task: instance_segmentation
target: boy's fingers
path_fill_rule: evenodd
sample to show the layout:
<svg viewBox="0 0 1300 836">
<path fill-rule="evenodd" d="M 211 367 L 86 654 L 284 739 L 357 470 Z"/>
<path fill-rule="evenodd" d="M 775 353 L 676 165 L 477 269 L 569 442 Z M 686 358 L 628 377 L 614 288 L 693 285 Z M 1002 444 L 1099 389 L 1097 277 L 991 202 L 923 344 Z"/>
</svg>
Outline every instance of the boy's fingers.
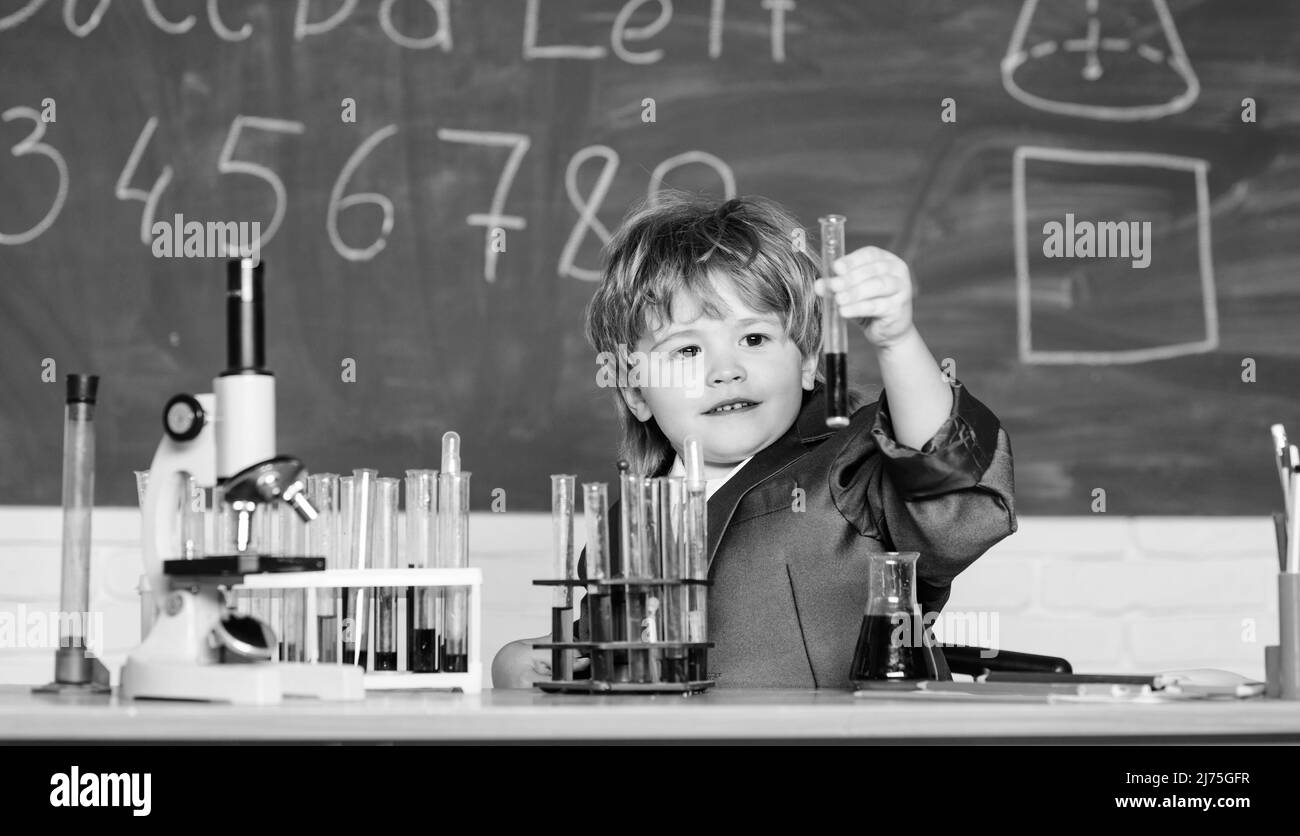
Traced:
<svg viewBox="0 0 1300 836">
<path fill-rule="evenodd" d="M 836 260 L 832 266 L 836 273 L 844 274 L 858 267 L 864 267 L 879 262 L 894 262 L 899 261 L 898 257 L 886 250 L 873 246 L 869 246 L 858 249 Z"/>
<path fill-rule="evenodd" d="M 580 657 L 575 659 L 573 669 L 576 671 L 587 670 L 590 666 L 590 657 Z"/>
</svg>

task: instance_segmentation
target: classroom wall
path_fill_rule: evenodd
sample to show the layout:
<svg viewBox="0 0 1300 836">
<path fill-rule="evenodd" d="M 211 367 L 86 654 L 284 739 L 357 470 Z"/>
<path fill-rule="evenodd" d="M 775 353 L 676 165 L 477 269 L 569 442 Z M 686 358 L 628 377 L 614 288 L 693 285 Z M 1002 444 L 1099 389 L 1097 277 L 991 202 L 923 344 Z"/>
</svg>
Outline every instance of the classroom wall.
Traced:
<svg viewBox="0 0 1300 836">
<path fill-rule="evenodd" d="M 1263 675 L 1263 646 L 1277 640 L 1276 555 L 1270 519 L 1262 517 L 1102 517 L 1094 518 L 1022 517 L 1018 532 L 992 549 L 956 581 L 946 614 L 963 616 L 969 643 L 1066 656 L 1078 671 L 1153 671 L 1198 667 L 1223 668 L 1256 678 Z M 486 681 L 492 656 L 506 641 L 549 631 L 549 592 L 530 583 L 551 573 L 549 515 L 480 513 L 471 515 L 471 564 L 484 569 L 484 660 Z M 91 611 L 103 613 L 106 662 L 116 675 L 127 651 L 139 640 L 139 605 L 135 589 L 140 572 L 138 510 L 127 508 L 99 508 L 93 517 Z M 58 608 L 60 576 L 61 509 L 54 507 L 0 507 L 0 616 Z M 18 647 L 0 631 L 1 683 L 41 683 L 52 678 L 53 649 Z"/>
</svg>

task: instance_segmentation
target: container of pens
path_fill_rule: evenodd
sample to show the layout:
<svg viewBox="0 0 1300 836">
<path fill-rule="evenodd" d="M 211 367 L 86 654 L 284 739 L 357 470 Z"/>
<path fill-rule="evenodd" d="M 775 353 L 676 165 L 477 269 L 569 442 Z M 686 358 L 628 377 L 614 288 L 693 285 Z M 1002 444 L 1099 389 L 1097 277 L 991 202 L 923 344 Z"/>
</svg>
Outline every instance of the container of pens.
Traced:
<svg viewBox="0 0 1300 836">
<path fill-rule="evenodd" d="M 620 462 L 617 549 L 611 548 L 608 484 L 599 482 L 582 484 L 587 541 L 585 577 L 581 577 L 573 543 L 575 476 L 552 475 L 552 508 L 556 577 L 534 583 L 553 588 L 552 641 L 534 646 L 552 650 L 552 680 L 534 683 L 543 691 L 561 693 L 688 693 L 702 691 L 715 684 L 707 676 L 707 597 L 707 515 L 705 485 L 700 468 L 687 467 L 688 475 L 648 478 L 633 474 Z M 587 679 L 574 676 L 578 658 L 588 659 Z M 574 634 L 574 612 L 580 612 L 578 636 Z M 579 591 L 585 592 L 580 605 L 575 603 Z"/>
</svg>

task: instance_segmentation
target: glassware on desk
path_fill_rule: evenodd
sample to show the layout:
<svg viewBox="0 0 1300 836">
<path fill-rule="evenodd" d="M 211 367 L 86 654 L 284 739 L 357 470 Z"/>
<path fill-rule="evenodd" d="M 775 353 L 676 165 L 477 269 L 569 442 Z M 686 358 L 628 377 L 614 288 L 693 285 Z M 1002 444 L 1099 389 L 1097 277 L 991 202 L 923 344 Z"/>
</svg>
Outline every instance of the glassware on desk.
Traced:
<svg viewBox="0 0 1300 836">
<path fill-rule="evenodd" d="M 933 644 L 919 609 L 915 589 L 917 552 L 888 552 L 869 555 L 868 597 L 852 663 L 850 679 L 856 689 L 903 687 L 911 688 L 917 680 L 937 679 L 937 666 L 933 654 Z"/>
</svg>

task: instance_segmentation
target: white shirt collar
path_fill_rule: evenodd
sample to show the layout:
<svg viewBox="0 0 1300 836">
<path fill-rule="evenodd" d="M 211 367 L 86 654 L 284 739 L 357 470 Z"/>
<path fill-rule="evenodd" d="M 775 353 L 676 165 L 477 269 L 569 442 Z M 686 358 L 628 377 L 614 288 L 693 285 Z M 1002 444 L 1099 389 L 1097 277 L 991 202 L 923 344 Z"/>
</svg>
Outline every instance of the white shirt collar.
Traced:
<svg viewBox="0 0 1300 836">
<path fill-rule="evenodd" d="M 751 460 L 752 456 L 740 462 L 724 476 L 706 480 L 706 499 L 708 499 Z M 685 476 L 685 469 L 680 457 L 675 457 L 669 476 Z"/>
</svg>

